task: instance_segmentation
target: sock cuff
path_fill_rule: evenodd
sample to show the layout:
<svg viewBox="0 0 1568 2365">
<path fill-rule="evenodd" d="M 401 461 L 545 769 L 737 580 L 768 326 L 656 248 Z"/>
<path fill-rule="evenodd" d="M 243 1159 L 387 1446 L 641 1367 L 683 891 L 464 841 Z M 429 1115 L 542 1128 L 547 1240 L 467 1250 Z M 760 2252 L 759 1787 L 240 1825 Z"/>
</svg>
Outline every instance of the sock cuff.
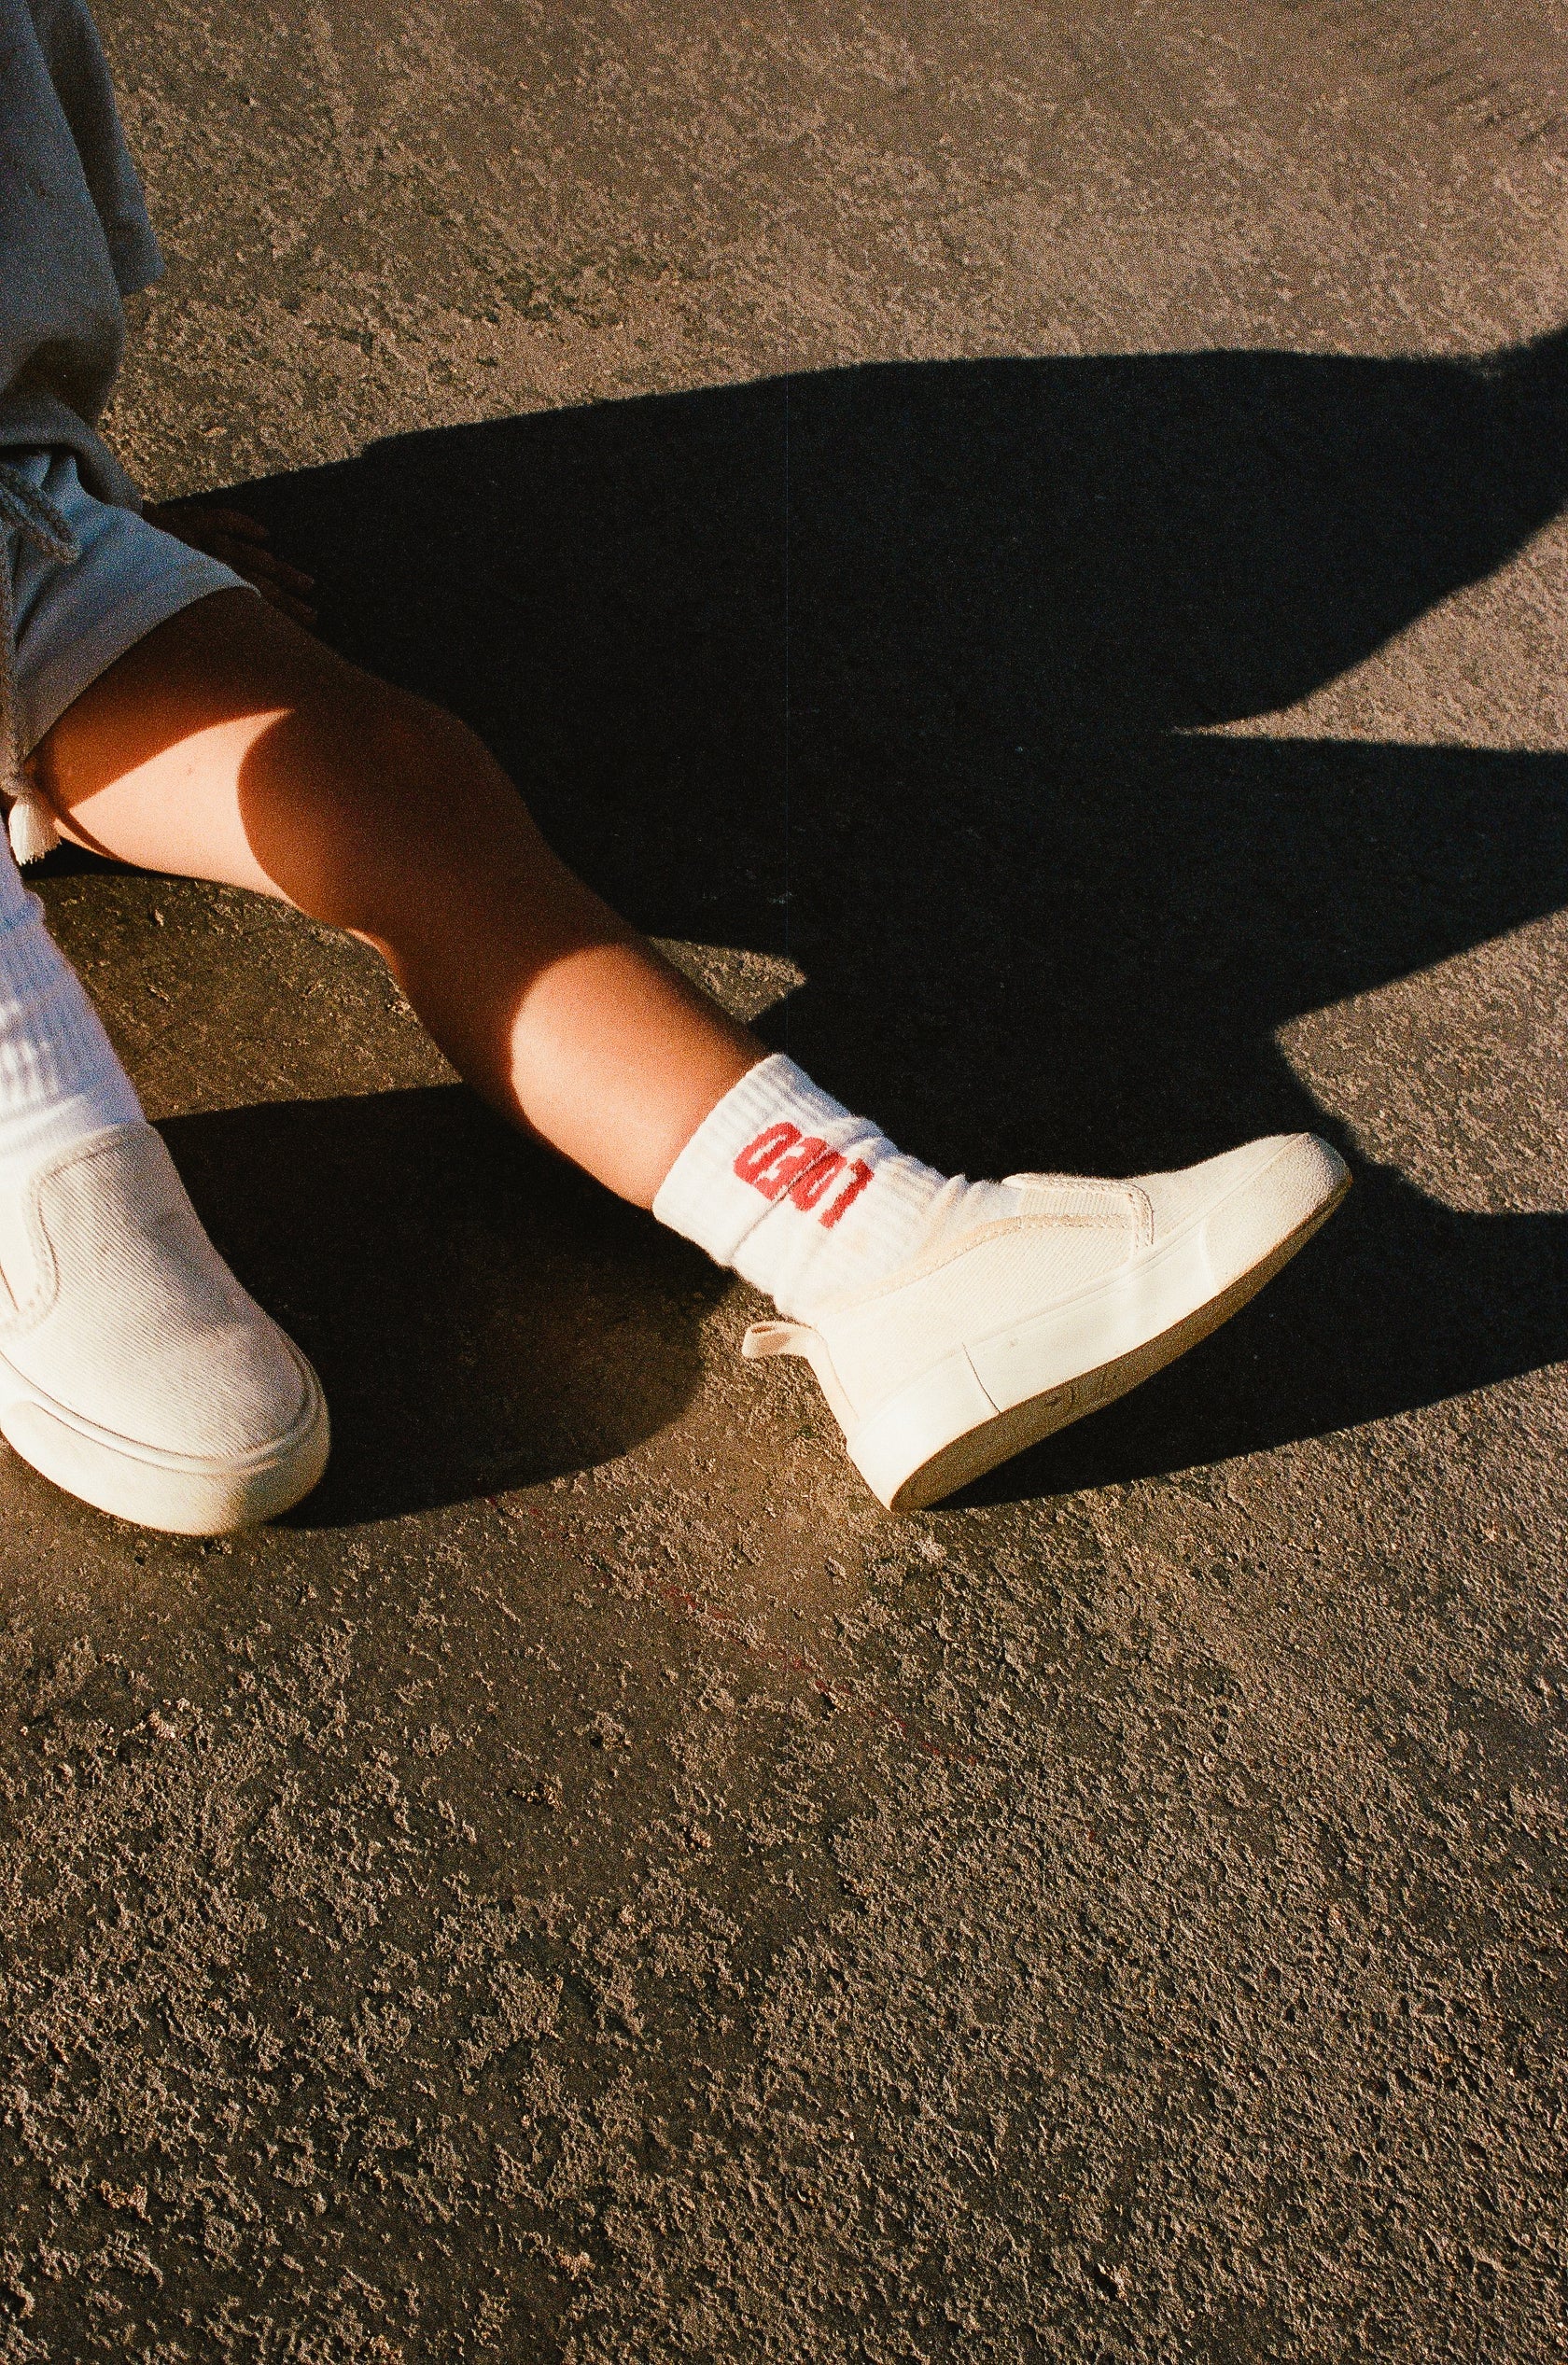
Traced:
<svg viewBox="0 0 1568 2365">
<path fill-rule="evenodd" d="M 42 907 L 37 897 L 26 889 L 4 833 L 0 830 L 0 934 L 25 921 L 35 912 L 41 914 Z"/>
<path fill-rule="evenodd" d="M 88 1091 L 103 1101 L 105 1124 L 127 1122 L 142 1112 L 94 1008 L 49 933 L 37 897 L 27 894 L 24 911 L 8 926 L 0 918 L 0 1116 L 13 1118 L 75 1093 Z"/>
<path fill-rule="evenodd" d="M 11 876 L 7 877 L 4 865 L 0 865 L 0 938 L 20 928 L 25 928 L 44 919 L 42 899 L 23 887 L 13 861 L 11 865 Z"/>
<path fill-rule="evenodd" d="M 793 1126 L 801 1137 L 816 1136 L 836 1148 L 847 1135 L 868 1129 L 784 1054 L 773 1054 L 749 1071 L 715 1107 L 679 1155 L 653 1201 L 652 1213 L 659 1222 L 698 1244 L 718 1261 L 728 1266 L 751 1228 L 770 1211 L 770 1201 L 735 1173 L 735 1159 L 769 1127 Z"/>
<path fill-rule="evenodd" d="M 1010 1213 L 1018 1194 L 945 1176 L 900 1152 L 875 1124 L 847 1110 L 783 1055 L 774 1055 L 755 1066 L 713 1109 L 672 1166 L 652 1204 L 654 1217 L 770 1294 L 785 1317 L 813 1320 L 813 1310 L 851 1294 L 903 1263 L 960 1211 L 1000 1199 Z"/>
<path fill-rule="evenodd" d="M 778 1120 L 780 1107 L 787 1104 L 792 1120 L 814 1131 L 851 1117 L 851 1112 L 815 1084 L 811 1077 L 786 1055 L 775 1053 L 753 1067 L 710 1113 L 690 1148 L 722 1116 L 726 1128 L 733 1131 L 742 1147 L 766 1123 Z"/>
</svg>

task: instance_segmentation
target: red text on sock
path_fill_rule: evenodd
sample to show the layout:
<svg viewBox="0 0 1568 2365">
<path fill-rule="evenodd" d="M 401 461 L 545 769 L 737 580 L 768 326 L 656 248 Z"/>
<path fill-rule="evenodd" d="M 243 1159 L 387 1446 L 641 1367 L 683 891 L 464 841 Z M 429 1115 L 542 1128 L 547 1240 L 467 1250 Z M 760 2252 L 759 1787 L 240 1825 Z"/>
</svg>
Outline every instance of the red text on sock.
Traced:
<svg viewBox="0 0 1568 2365">
<path fill-rule="evenodd" d="M 874 1179 L 874 1169 L 861 1160 L 849 1162 L 818 1137 L 802 1137 L 799 1128 L 784 1121 L 764 1128 L 735 1156 L 734 1172 L 773 1202 L 787 1194 L 792 1204 L 808 1212 L 816 1210 L 847 1173 L 848 1179 L 819 1218 L 825 1228 L 835 1224 Z"/>
</svg>

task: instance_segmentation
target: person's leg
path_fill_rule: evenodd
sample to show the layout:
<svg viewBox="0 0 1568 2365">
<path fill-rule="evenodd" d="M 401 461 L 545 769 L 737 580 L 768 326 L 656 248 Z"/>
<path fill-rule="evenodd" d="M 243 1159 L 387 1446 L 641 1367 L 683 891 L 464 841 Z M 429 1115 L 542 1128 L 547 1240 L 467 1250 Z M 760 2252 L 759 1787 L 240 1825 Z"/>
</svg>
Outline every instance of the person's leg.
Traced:
<svg viewBox="0 0 1568 2365">
<path fill-rule="evenodd" d="M 245 592 L 203 599 L 147 635 L 80 696 L 39 743 L 36 776 L 68 832 L 82 844 L 149 868 L 207 876 L 278 896 L 376 945 L 453 1064 L 499 1108 L 771 1294 L 788 1320 L 753 1326 L 747 1352 L 806 1354 L 846 1431 L 852 1457 L 884 1502 L 901 1509 L 930 1502 L 1157 1369 L 1244 1303 L 1337 1204 L 1349 1178 L 1333 1151 L 1303 1135 L 1253 1144 L 1181 1174 L 1119 1182 L 1025 1175 L 999 1184 L 946 1178 L 906 1156 L 692 988 L 550 852 L 503 773 L 462 723 L 351 668 Z"/>
<path fill-rule="evenodd" d="M 456 719 L 364 675 L 245 592 L 199 600 L 145 637 L 80 695 L 38 744 L 35 772 L 67 833 L 82 844 L 154 870 L 198 875 L 275 895 L 375 945 L 456 1069 L 492 1102 L 625 1197 L 649 1208 L 797 1312 L 902 1262 L 935 1222 L 1012 1212 L 1014 1194 L 946 1180 L 856 1120 L 693 987 L 552 853 L 500 766 Z M 787 1137 L 793 1156 L 742 1176 L 735 1162 L 757 1140 L 777 1149 Z M 725 1118 L 668 1180 L 693 1139 L 721 1103 Z M 786 1221 L 762 1224 L 777 1204 Z"/>
<path fill-rule="evenodd" d="M 24 889 L 11 849 L 41 851 L 53 842 L 34 785 L 17 783 L 16 759 L 141 616 L 146 631 L 192 589 L 226 573 L 161 538 L 83 492 L 71 455 L 43 449 L 0 455 L 1 760 L 16 799 L 0 847 L 0 1433 L 21 1457 L 76 1496 L 132 1520 L 207 1533 L 271 1516 L 297 1501 L 321 1476 L 329 1429 L 322 1392 L 306 1360 L 239 1286 L 203 1230 L 160 1136 L 149 1125 L 80 982 L 50 937 L 40 901 Z"/>
<path fill-rule="evenodd" d="M 512 785 L 476 737 L 455 719 L 355 669 L 248 593 L 234 591 L 194 603 L 136 644 L 78 698 L 40 742 L 34 763 L 67 834 L 82 845 L 149 869 L 207 877 L 285 898 L 315 918 L 354 931 L 378 947 L 434 1039 L 476 1090 L 623 1196 L 648 1207 L 679 1152 L 722 1095 L 764 1057 L 763 1046 L 679 974 L 551 853 Z"/>
</svg>

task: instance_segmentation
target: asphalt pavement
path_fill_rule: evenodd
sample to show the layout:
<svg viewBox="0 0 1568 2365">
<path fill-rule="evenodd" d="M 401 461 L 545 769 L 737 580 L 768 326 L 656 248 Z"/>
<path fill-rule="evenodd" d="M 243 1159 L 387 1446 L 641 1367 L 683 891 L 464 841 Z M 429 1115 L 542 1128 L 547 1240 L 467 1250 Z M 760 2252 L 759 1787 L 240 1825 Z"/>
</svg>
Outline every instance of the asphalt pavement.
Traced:
<svg viewBox="0 0 1568 2365">
<path fill-rule="evenodd" d="M 807 1372 L 736 1357 L 752 1300 L 687 1247 L 510 1137 L 458 1085 L 364 948 L 242 894 L 56 858 L 42 892 L 218 1243 L 324 1374 L 338 1445 L 321 1492 L 276 1528 L 207 1545 L 120 1527 L 0 1460 L 0 2365 L 127 2358 L 189 2365 L 709 2365 L 945 2359 L 1028 2365 L 1552 2365 L 1566 2354 L 1568 1027 L 1568 47 L 1550 0 L 1294 0 L 945 9 L 402 0 L 118 0 L 102 20 L 170 269 L 137 317 L 111 432 L 153 495 L 231 490 L 317 579 L 326 637 L 473 721 L 578 867 L 824 1084 L 945 1169 L 1139 1172 L 1306 1124 L 1354 1167 L 1347 1208 L 1257 1304 L 1161 1378 L 931 1513 L 894 1521 L 861 1488 Z"/>
</svg>

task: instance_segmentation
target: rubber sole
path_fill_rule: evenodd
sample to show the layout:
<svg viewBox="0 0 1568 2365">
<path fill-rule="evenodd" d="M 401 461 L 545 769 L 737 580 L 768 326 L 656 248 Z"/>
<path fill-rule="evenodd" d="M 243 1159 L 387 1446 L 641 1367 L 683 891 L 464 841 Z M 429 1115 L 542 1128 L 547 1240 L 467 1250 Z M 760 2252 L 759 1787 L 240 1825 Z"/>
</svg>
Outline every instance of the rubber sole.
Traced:
<svg viewBox="0 0 1568 2365">
<path fill-rule="evenodd" d="M 889 1490 L 861 1462 L 851 1439 L 849 1454 L 881 1501 L 895 1514 L 921 1510 L 967 1486 L 1019 1452 L 1123 1395 L 1197 1345 L 1249 1302 L 1301 1249 L 1341 1203 L 1351 1184 L 1347 1174 L 1333 1194 L 1266 1256 L 1183 1319 L 1125 1354 L 975 1422 L 912 1468 Z"/>
<path fill-rule="evenodd" d="M 51 1482 L 93 1507 L 142 1526 L 175 1533 L 213 1535 L 264 1522 L 300 1502 L 319 1481 L 329 1458 L 331 1434 L 325 1398 L 314 1368 L 288 1342 L 304 1383 L 304 1405 L 289 1433 L 251 1456 L 227 1460 L 165 1452 L 107 1432 L 55 1402 L 0 1357 L 0 1390 L 9 1398 L 0 1409 L 0 1433 L 21 1458 Z"/>
</svg>

